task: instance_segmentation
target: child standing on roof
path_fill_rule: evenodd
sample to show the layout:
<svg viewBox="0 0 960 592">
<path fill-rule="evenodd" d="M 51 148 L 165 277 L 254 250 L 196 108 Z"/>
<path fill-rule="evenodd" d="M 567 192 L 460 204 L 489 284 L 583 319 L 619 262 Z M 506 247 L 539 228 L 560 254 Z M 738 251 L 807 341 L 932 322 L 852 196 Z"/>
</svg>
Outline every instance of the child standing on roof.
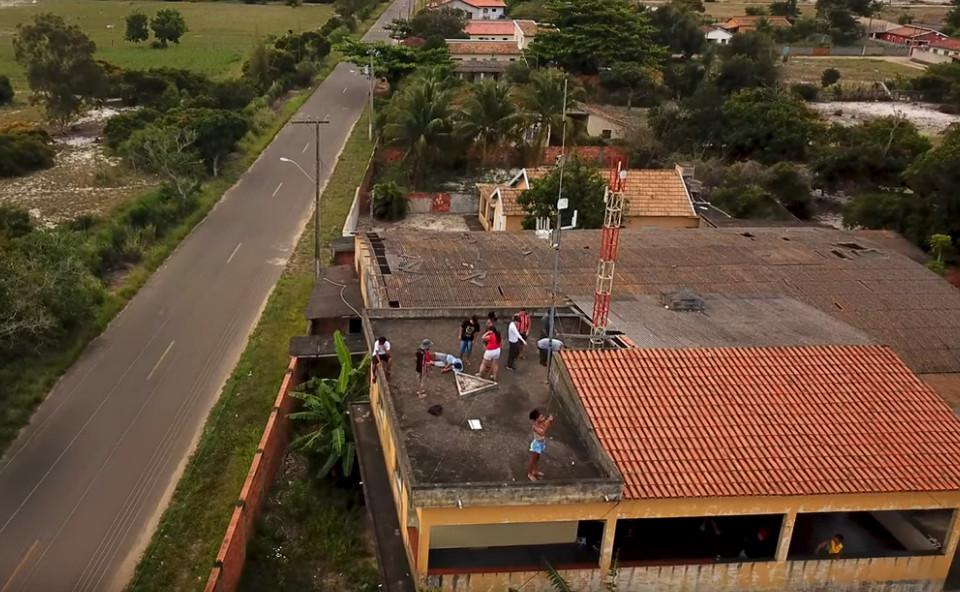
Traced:
<svg viewBox="0 0 960 592">
<path fill-rule="evenodd" d="M 532 319 L 523 306 L 517 314 L 518 321 L 517 319 L 518 328 L 524 344 L 525 346 L 529 335 L 532 323 Z M 523 348 L 521 348 L 519 356 L 522 360 L 524 357 L 523 352 Z"/>
<path fill-rule="evenodd" d="M 463 320 L 459 331 L 459 335 L 460 347 L 459 354 L 461 358 L 468 359 L 472 353 L 473 344 L 476 336 L 480 329 L 478 317 L 474 314 L 471 318 Z"/>
<path fill-rule="evenodd" d="M 423 398 L 426 396 L 425 385 L 425 380 L 432 362 L 431 350 L 432 346 L 432 341 L 428 339 L 423 339 L 416 353 L 416 369 L 418 376 L 418 387 L 417 394 L 418 398 Z"/>
<path fill-rule="evenodd" d="M 545 416 L 536 408 L 530 412 L 529 417 L 532 422 L 533 437 L 529 449 L 530 455 L 527 475 L 529 480 L 534 481 L 542 479 L 544 475 L 538 468 L 539 460 L 541 456 L 546 450 L 546 432 L 552 425 L 554 421 L 553 415 Z"/>
</svg>

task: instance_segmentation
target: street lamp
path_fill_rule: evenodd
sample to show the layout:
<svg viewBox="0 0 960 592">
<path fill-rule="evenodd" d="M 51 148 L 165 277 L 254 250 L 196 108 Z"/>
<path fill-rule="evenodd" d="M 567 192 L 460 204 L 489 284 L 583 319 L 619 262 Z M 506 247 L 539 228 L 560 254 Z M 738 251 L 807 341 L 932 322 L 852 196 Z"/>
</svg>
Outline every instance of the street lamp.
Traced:
<svg viewBox="0 0 960 592">
<path fill-rule="evenodd" d="M 313 181 L 315 186 L 315 277 L 319 279 L 320 273 L 320 252 L 321 248 L 320 229 L 320 174 L 321 170 L 320 143 L 320 124 L 329 124 L 329 120 L 321 120 L 300 120 L 292 121 L 293 124 L 298 124 L 313 125 L 315 129 L 315 174 L 312 178 L 297 162 L 285 157 L 280 157 L 280 161 L 294 164 L 302 173 Z"/>
</svg>

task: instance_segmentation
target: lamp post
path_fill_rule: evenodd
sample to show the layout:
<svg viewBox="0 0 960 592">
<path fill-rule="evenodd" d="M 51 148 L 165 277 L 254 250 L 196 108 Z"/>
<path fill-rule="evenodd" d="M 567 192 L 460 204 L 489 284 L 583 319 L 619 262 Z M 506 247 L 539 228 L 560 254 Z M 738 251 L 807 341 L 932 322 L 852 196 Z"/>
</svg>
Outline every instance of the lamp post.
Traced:
<svg viewBox="0 0 960 592">
<path fill-rule="evenodd" d="M 315 189 L 315 210 L 314 214 L 315 232 L 315 277 L 319 279 L 320 273 L 320 251 L 321 247 L 320 228 L 320 176 L 321 168 L 320 145 L 320 126 L 323 124 L 328 124 L 330 120 L 324 120 L 316 119 L 314 120 L 297 120 L 292 122 L 293 124 L 310 125 L 314 125 L 315 135 L 315 174 L 313 178 Z M 280 161 L 294 164 L 304 175 L 310 178 L 310 176 L 298 163 L 288 158 L 280 157 Z"/>
</svg>

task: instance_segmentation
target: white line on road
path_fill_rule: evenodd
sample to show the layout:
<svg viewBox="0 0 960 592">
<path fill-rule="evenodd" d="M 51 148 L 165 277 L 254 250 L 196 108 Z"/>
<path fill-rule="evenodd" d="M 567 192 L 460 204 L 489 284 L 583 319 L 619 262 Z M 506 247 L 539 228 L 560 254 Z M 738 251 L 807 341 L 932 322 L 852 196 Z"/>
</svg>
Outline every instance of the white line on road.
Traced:
<svg viewBox="0 0 960 592">
<path fill-rule="evenodd" d="M 341 93 L 342 94 L 346 94 L 346 93 L 348 89 L 348 87 L 344 87 Z"/>
<path fill-rule="evenodd" d="M 1 592 L 7 592 L 13 582 L 28 562 L 36 549 L 36 548 L 40 541 L 39 540 L 35 540 L 17 565 L 12 573 L 0 591 Z"/>
<path fill-rule="evenodd" d="M 304 153 L 309 148 L 310 144 L 309 141 L 303 148 L 301 151 L 301 153 Z"/>
<path fill-rule="evenodd" d="M 171 341 L 171 342 L 167 347 L 148 375 L 146 379 L 147 381 L 151 380 L 153 375 L 159 367 L 174 345 L 175 341 Z"/>
<path fill-rule="evenodd" d="M 238 251 L 242 244 L 242 242 L 240 242 L 235 247 L 226 261 L 226 264 L 229 264 L 232 260 Z"/>
<path fill-rule="evenodd" d="M 272 197 L 276 197 L 277 194 L 281 188 L 283 184 L 283 182 L 280 182 L 272 194 L 271 198 Z"/>
</svg>

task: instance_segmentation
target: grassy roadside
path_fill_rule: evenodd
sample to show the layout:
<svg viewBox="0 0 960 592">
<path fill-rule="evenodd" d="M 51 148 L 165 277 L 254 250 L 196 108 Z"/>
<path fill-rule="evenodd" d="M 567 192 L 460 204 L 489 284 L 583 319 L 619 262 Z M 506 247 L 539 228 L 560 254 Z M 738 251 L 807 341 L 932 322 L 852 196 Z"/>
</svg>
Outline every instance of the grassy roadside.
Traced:
<svg viewBox="0 0 960 592">
<path fill-rule="evenodd" d="M 302 333 L 305 327 L 303 311 L 312 286 L 312 221 L 303 233 L 293 256 L 271 295 L 255 330 L 208 418 L 197 448 L 193 454 L 128 588 L 130 592 L 202 589 L 221 541 L 274 398 L 288 364 L 287 343 L 290 336 Z M 366 126 L 358 124 L 349 138 L 321 199 L 322 235 L 326 241 L 338 235 L 351 205 L 355 189 L 362 177 L 372 148 L 366 134 Z"/>
</svg>

